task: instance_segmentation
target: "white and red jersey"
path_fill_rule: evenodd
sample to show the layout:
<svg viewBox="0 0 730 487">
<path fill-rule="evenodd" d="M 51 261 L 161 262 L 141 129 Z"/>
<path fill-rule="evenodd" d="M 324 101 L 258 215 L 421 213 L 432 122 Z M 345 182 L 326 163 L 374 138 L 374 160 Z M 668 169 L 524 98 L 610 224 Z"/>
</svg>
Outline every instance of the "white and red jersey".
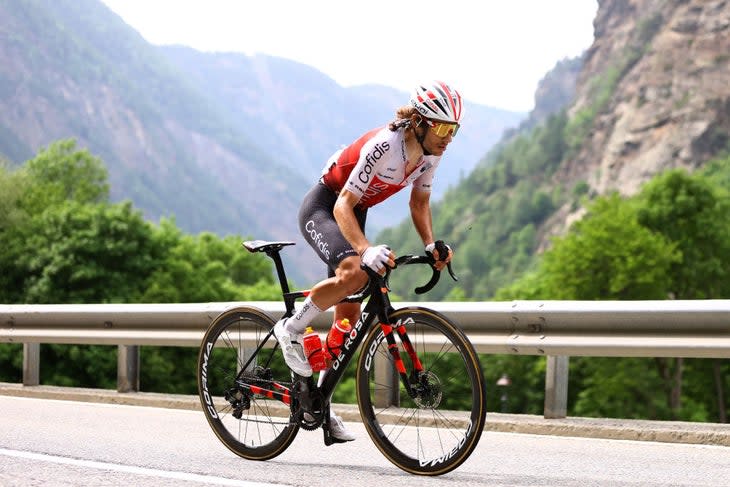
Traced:
<svg viewBox="0 0 730 487">
<path fill-rule="evenodd" d="M 346 189 L 358 196 L 360 207 L 368 208 L 384 200 L 412 183 L 417 190 L 430 191 L 436 168 L 440 161 L 440 156 L 423 156 L 411 173 L 406 175 L 407 164 L 404 135 L 404 130 L 391 131 L 387 126 L 369 131 L 347 147 L 338 151 L 330 157 L 323 171 L 322 182 L 338 195 L 342 189 Z"/>
</svg>

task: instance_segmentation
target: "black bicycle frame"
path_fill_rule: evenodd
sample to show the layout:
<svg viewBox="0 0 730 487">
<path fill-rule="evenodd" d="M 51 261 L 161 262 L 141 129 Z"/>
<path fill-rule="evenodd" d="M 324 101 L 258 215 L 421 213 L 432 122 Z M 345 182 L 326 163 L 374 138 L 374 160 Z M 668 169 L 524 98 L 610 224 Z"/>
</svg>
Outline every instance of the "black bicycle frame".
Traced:
<svg viewBox="0 0 730 487">
<path fill-rule="evenodd" d="M 384 276 L 366 267 L 362 267 L 370 277 L 366 290 L 356 295 L 346 298 L 345 302 L 361 302 L 369 298 L 356 323 L 345 340 L 340 353 L 327 371 L 320 389 L 328 404 L 336 387 L 368 332 L 375 324 L 375 320 L 380 325 L 404 387 L 410 396 L 414 395 L 393 331 L 397 331 L 402 344 L 414 367 L 413 372 L 416 377 L 423 372 L 423 368 L 415 350 L 411 343 L 404 326 L 400 325 L 394 328 L 390 322 L 390 315 L 394 310 L 390 302 L 387 284 L 390 268 Z M 280 254 L 281 245 L 273 245 L 262 250 L 274 261 L 281 287 L 286 309 L 282 319 L 294 316 L 296 299 L 308 297 L 310 290 L 290 292 Z M 396 264 L 425 263 L 433 263 L 431 256 L 405 256 L 396 260 Z M 240 382 L 240 378 L 260 351 L 264 344 L 273 334 L 273 328 L 239 372 L 235 382 Z M 438 280 L 439 273 L 434 268 L 434 274 L 428 284 L 418 289 L 418 293 L 425 292 L 434 286 Z M 291 396 L 281 391 L 272 392 L 274 397 L 288 403 Z M 449 265 L 449 273 L 455 278 Z"/>
<path fill-rule="evenodd" d="M 390 303 L 387 291 L 381 277 L 377 278 L 371 278 L 368 289 L 365 294 L 370 296 L 350 334 L 345 339 L 339 355 L 334 359 L 330 368 L 326 373 L 320 389 L 325 398 L 329 402 L 336 386 L 343 376 L 345 371 L 371 328 L 378 324 L 382 326 L 390 323 L 389 315 L 393 310 Z M 389 343 L 395 346 L 395 341 L 391 333 L 387 334 Z M 394 353 L 398 354 L 397 348 L 391 348 Z"/>
</svg>

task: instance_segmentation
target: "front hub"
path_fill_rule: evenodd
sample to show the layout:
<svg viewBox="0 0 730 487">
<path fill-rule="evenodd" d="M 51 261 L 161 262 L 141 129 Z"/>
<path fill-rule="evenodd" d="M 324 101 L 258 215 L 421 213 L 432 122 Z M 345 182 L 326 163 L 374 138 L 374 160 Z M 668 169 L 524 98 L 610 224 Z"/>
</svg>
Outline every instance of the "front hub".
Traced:
<svg viewBox="0 0 730 487">
<path fill-rule="evenodd" d="M 420 408 L 427 409 L 436 409 L 441 403 L 443 391 L 441 382 L 437 375 L 430 371 L 427 371 L 420 375 L 418 382 L 413 388 L 415 393 L 414 401 Z"/>
</svg>

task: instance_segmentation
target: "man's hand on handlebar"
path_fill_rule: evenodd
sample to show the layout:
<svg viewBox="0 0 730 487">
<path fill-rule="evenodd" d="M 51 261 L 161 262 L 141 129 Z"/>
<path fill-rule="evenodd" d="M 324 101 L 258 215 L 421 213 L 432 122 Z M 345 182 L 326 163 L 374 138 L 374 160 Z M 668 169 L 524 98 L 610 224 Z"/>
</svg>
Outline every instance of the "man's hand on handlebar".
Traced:
<svg viewBox="0 0 730 487">
<path fill-rule="evenodd" d="M 382 272 L 385 266 L 392 268 L 395 266 L 395 255 L 386 244 L 368 247 L 361 255 L 361 259 L 362 263 L 371 269 L 382 274 Z"/>
<path fill-rule="evenodd" d="M 349 302 L 362 301 L 362 299 L 370 293 L 375 292 L 370 287 L 374 285 L 380 287 L 383 283 L 388 288 L 388 280 L 391 270 L 403 265 L 420 264 L 428 265 L 432 270 L 432 274 L 429 282 L 422 286 L 415 288 L 415 294 L 421 294 L 426 293 L 434 287 L 439 281 L 441 274 L 440 270 L 436 266 L 437 262 L 433 253 L 427 253 L 419 255 L 413 255 L 407 254 L 394 259 L 394 255 L 387 246 L 381 245 L 382 246 L 370 247 L 361 255 L 361 268 L 367 272 L 371 279 L 367 289 L 357 295 L 348 298 Z M 440 261 L 441 269 L 446 267 L 450 276 L 455 281 L 459 281 L 452 269 L 450 260 L 452 252 L 447 248 L 447 250 L 443 250 L 442 254 L 446 260 Z M 382 259 L 389 259 L 386 261 L 382 261 L 378 271 L 370 265 L 366 264 L 366 257 L 369 262 L 372 258 L 375 266 L 374 256 L 380 255 Z M 379 274 L 384 280 L 377 279 Z"/>
<path fill-rule="evenodd" d="M 425 247 L 426 252 L 432 255 L 435 261 L 433 266 L 439 271 L 443 270 L 451 260 L 453 256 L 453 252 L 451 248 L 441 240 L 435 242 L 430 244 Z"/>
</svg>

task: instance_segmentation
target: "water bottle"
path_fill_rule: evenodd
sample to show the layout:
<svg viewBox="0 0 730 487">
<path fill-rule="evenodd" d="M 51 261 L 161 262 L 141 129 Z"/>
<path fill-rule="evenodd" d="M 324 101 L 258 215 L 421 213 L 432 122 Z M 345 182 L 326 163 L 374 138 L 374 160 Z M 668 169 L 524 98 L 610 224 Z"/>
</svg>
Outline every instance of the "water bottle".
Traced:
<svg viewBox="0 0 730 487">
<path fill-rule="evenodd" d="M 305 356 L 309 362 L 314 372 L 319 372 L 327 368 L 322 342 L 318 334 L 311 327 L 307 327 L 303 336 L 303 348 Z"/>
<path fill-rule="evenodd" d="M 342 346 L 346 337 L 350 332 L 352 328 L 347 318 L 335 321 L 328 333 L 326 341 L 327 345 L 327 349 L 332 359 L 334 359 L 339 356 L 342 350 Z"/>
</svg>

